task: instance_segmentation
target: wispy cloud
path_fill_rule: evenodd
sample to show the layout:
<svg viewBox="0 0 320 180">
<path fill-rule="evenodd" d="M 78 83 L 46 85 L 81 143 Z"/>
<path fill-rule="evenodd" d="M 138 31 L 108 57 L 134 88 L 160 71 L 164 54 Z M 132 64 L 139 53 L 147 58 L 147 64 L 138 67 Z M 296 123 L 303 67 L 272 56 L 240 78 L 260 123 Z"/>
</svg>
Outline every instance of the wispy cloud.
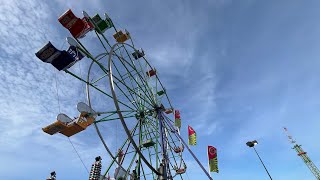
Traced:
<svg viewBox="0 0 320 180">
<path fill-rule="evenodd" d="M 313 143 L 316 136 L 319 113 L 318 93 L 320 88 L 318 77 L 318 49 L 320 45 L 316 38 L 319 33 L 317 21 L 319 3 L 303 3 L 285 1 L 281 3 L 267 2 L 220 0 L 196 2 L 169 1 L 171 2 L 138 1 L 134 3 L 122 1 L 105 2 L 96 0 L 88 2 L 62 1 L 44 2 L 39 0 L 3 1 L 0 7 L 0 42 L 0 102 L 1 108 L 0 115 L 2 124 L 0 128 L 0 179 L 42 179 L 53 169 L 59 171 L 59 177 L 69 177 L 73 173 L 79 179 L 88 176 L 67 138 L 63 136 L 50 136 L 42 132 L 41 128 L 54 121 L 56 116 L 60 111 L 72 117 L 78 115 L 75 105 L 80 101 L 86 101 L 82 83 L 63 72 L 59 72 L 50 65 L 43 63 L 33 54 L 49 40 L 60 50 L 68 46 L 63 42 L 68 33 L 57 21 L 58 16 L 70 7 L 79 17 L 84 9 L 91 15 L 108 12 L 119 28 L 126 28 L 131 32 L 137 48 L 144 48 L 147 58 L 157 69 L 175 108 L 180 109 L 183 123 L 182 136 L 186 134 L 186 126 L 191 125 L 198 132 L 198 146 L 192 148 L 206 166 L 205 146 L 210 143 L 218 148 L 221 173 L 214 177 L 226 179 L 236 179 L 261 178 L 262 170 L 251 163 L 257 160 L 245 145 L 246 141 L 256 139 L 260 142 L 259 149 L 266 162 L 272 169 L 272 174 L 279 179 L 301 179 L 303 162 L 299 160 L 291 150 L 280 127 L 287 126 L 314 159 L 319 158 L 317 151 L 320 145 Z M 110 161 L 93 127 L 89 127 L 86 131 L 79 133 L 71 139 L 88 168 L 96 156 L 102 154 L 104 165 Z M 109 122 L 100 127 L 108 145 L 114 152 L 125 136 L 120 124 Z M 113 102 L 103 98 L 97 93 L 92 93 L 93 106 L 98 110 L 114 110 Z M 185 155 L 190 179 L 196 178 L 200 170 L 190 156 Z M 81 41 L 95 53 L 100 51 L 94 35 L 90 34 Z M 85 78 L 88 61 L 84 60 L 70 69 Z M 112 37 L 112 32 L 106 32 L 107 37 Z M 92 75 L 99 75 L 98 69 Z M 296 12 L 302 12 L 299 16 L 295 16 Z M 15 162 L 15 166 L 8 166 Z M 19 169 L 18 175 L 15 168 Z"/>
<path fill-rule="evenodd" d="M 2 171 L 1 176 L 7 179 L 16 179 L 14 167 L 5 165 L 11 161 L 19 158 L 18 169 L 24 169 L 28 166 L 43 172 L 39 173 L 32 173 L 36 179 L 44 178 L 51 169 L 46 162 L 56 163 L 55 159 L 72 159 L 75 161 L 69 165 L 78 164 L 80 160 L 75 156 L 69 156 L 74 153 L 72 147 L 65 138 L 52 136 L 50 137 L 43 133 L 41 129 L 44 126 L 54 121 L 56 116 L 59 112 L 57 96 L 56 81 L 60 92 L 60 107 L 62 111 L 75 113 L 75 105 L 78 100 L 72 99 L 79 96 L 77 90 L 82 86 L 72 82 L 61 73 L 57 73 L 50 65 L 42 63 L 33 54 L 51 38 L 59 49 L 61 45 L 56 39 L 64 39 L 56 28 L 51 26 L 54 16 L 50 5 L 41 1 L 6 1 L 1 4 L 0 11 L 2 15 L 0 21 L 3 25 L 0 29 L 1 36 L 0 55 L 2 60 L 0 61 L 1 79 L 0 85 L 1 93 L 0 97 L 1 107 L 1 122 L 5 122 L 1 129 L 0 135 L 1 149 L 1 167 Z M 91 148 L 87 145 L 83 146 L 79 145 L 80 142 L 76 139 L 72 139 L 80 152 L 84 157 L 87 164 L 96 156 L 90 153 L 90 160 L 83 152 L 89 151 L 96 152 L 95 148 Z M 93 154 L 103 154 L 99 152 Z M 25 174 L 30 174 L 26 170 Z M 98 149 L 102 149 L 101 145 Z"/>
</svg>

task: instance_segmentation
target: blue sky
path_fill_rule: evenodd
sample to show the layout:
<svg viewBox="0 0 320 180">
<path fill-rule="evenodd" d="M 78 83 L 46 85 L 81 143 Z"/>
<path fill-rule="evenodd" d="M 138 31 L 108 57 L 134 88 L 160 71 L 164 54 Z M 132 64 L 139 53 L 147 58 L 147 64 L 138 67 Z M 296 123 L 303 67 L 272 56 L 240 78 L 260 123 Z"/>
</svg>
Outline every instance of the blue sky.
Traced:
<svg viewBox="0 0 320 180">
<path fill-rule="evenodd" d="M 274 179 L 285 180 L 310 180 L 314 178 L 302 161 L 291 148 L 282 129 L 284 125 L 308 153 L 316 165 L 320 165 L 320 145 L 317 141 L 318 137 L 318 129 L 320 81 L 318 77 L 319 68 L 320 28 L 318 21 L 320 14 L 320 2 L 315 0 L 305 1 L 300 0 L 266 1 L 249 0 L 237 1 L 230 0 L 170 1 L 139 0 L 134 2 L 122 0 L 112 1 L 63 1 L 17 0 L 7 1 L 1 0 L 0 13 L 0 73 L 0 122 L 0 179 L 43 179 L 53 170 L 57 171 L 59 179 L 87 179 L 87 173 L 67 139 L 62 136 L 49 136 L 43 133 L 41 128 L 54 120 L 60 110 L 76 117 L 75 104 L 84 99 L 83 84 L 64 73 L 58 72 L 47 64 L 41 63 L 33 54 L 49 40 L 59 48 L 66 47 L 64 40 L 68 33 L 56 19 L 70 7 L 80 17 L 82 9 L 91 14 L 107 12 L 115 22 L 116 26 L 128 29 L 138 45 L 144 49 L 150 62 L 156 67 L 175 107 L 180 110 L 183 122 L 182 137 L 187 138 L 186 125 L 191 125 L 198 134 L 198 145 L 192 148 L 203 164 L 207 166 L 206 145 L 214 145 L 218 150 L 218 155 L 220 174 L 211 174 L 217 180 L 250 179 L 269 179 L 254 152 L 245 145 L 246 141 L 255 139 L 259 142 L 257 149 Z M 88 168 L 96 156 L 106 154 L 92 127 L 71 139 Z M 206 179 L 187 151 L 184 156 L 188 164 L 188 175 L 190 179 Z M 75 71 L 84 71 L 85 63 L 72 68 Z M 90 34 L 84 42 L 95 47 Z M 116 141 L 111 136 L 106 139 L 110 145 Z M 59 92 L 59 107 L 56 92 L 56 79 Z M 114 132 L 110 126 L 106 124 L 106 131 Z M 103 161 L 108 162 L 108 157 L 104 156 Z"/>
</svg>

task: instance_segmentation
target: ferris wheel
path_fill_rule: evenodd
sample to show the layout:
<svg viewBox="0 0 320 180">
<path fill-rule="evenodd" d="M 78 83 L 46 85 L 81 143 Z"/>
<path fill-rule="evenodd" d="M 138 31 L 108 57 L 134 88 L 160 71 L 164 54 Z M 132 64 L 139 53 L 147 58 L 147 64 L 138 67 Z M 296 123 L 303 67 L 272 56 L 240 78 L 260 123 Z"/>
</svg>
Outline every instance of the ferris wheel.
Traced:
<svg viewBox="0 0 320 180">
<path fill-rule="evenodd" d="M 180 113 L 172 105 L 165 89 L 159 78 L 158 72 L 149 62 L 143 49 L 136 48 L 130 34 L 127 30 L 118 30 L 107 14 L 103 20 L 98 14 L 92 17 L 83 11 L 83 19 L 78 18 L 70 9 L 59 17 L 59 22 L 68 30 L 74 38 L 68 37 L 67 41 L 70 46 L 68 50 L 58 50 L 50 42 L 36 53 L 37 57 L 44 62 L 51 64 L 60 71 L 64 71 L 86 84 L 87 103 L 79 102 L 77 108 L 80 114 L 78 118 L 71 119 L 65 114 L 57 115 L 57 121 L 43 128 L 43 131 L 51 135 L 59 133 L 69 137 L 81 132 L 91 125 L 95 128 L 98 135 L 111 160 L 99 178 L 106 179 L 184 179 L 187 168 L 183 155 L 185 148 L 189 150 L 191 154 L 196 160 L 207 175 L 207 173 L 183 140 L 180 135 L 180 123 L 175 122 L 174 118 L 180 119 Z M 72 66 L 85 57 L 91 60 L 88 67 L 86 79 L 72 71 Z M 93 49 L 84 45 L 81 41 L 90 31 L 94 32 L 98 46 Z M 108 146 L 107 137 L 111 135 L 104 132 L 103 127 L 116 129 L 116 142 Z M 121 128 L 117 128 L 116 124 L 121 124 Z M 108 37 L 107 33 L 112 34 L 112 38 Z"/>
</svg>

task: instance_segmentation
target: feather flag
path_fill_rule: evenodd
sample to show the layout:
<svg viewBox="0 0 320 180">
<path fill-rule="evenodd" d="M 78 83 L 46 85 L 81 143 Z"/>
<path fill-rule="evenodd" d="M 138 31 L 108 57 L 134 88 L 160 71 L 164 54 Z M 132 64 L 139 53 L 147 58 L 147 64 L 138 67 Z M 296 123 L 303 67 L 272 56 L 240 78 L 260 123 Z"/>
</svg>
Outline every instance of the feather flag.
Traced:
<svg viewBox="0 0 320 180">
<path fill-rule="evenodd" d="M 175 126 L 179 128 L 181 127 L 181 122 L 180 111 L 179 110 L 175 110 L 175 115 L 174 113 L 175 117 Z"/>
<path fill-rule="evenodd" d="M 196 145 L 196 133 L 191 126 L 188 126 L 188 144 L 191 145 Z"/>
<path fill-rule="evenodd" d="M 216 148 L 212 146 L 208 146 L 208 150 L 209 166 L 209 171 L 212 172 L 217 172 L 217 173 L 219 172 L 218 167 L 217 152 Z"/>
</svg>

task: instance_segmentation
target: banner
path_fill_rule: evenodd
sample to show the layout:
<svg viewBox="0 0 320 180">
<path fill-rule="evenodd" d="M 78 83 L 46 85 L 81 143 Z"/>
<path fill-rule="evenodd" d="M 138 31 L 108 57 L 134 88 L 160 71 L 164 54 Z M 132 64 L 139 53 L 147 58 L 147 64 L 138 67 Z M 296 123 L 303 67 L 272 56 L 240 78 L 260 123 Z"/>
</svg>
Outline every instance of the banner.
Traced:
<svg viewBox="0 0 320 180">
<path fill-rule="evenodd" d="M 181 119 L 179 110 L 175 110 L 175 115 L 174 113 L 175 117 L 175 126 L 179 128 L 181 128 Z"/>
<path fill-rule="evenodd" d="M 208 146 L 208 150 L 209 166 L 209 171 L 212 172 L 217 172 L 217 173 L 219 172 L 218 167 L 217 152 L 216 148 L 212 146 Z"/>
<path fill-rule="evenodd" d="M 188 144 L 191 145 L 196 145 L 196 133 L 191 126 L 188 126 Z"/>
</svg>

